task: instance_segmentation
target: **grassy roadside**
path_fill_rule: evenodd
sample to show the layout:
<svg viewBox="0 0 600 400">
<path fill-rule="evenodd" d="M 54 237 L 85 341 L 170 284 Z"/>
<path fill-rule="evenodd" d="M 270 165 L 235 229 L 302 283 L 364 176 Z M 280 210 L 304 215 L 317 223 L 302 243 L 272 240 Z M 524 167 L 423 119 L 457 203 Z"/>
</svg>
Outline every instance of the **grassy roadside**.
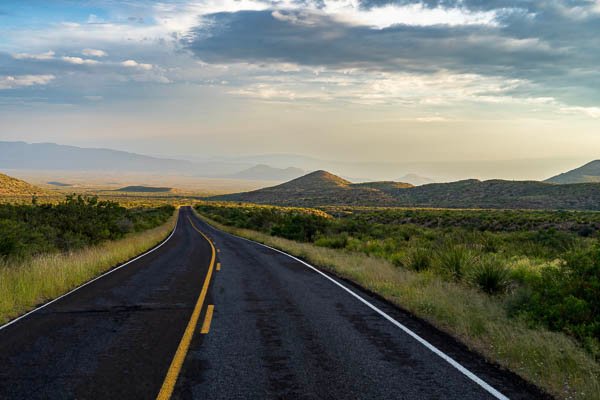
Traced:
<svg viewBox="0 0 600 400">
<path fill-rule="evenodd" d="M 311 244 L 297 242 L 250 230 L 234 228 L 217 223 L 201 215 L 204 220 L 219 229 L 272 246 L 304 259 L 381 295 L 391 302 L 428 321 L 443 331 L 447 332 L 487 358 L 511 370 L 557 397 L 567 399 L 600 399 L 600 365 L 572 339 L 563 334 L 540 329 L 532 329 L 520 320 L 508 318 L 504 309 L 487 295 L 459 283 L 445 281 L 430 273 L 416 273 L 406 269 L 396 267 L 388 261 L 363 254 L 320 247 Z"/>
<path fill-rule="evenodd" d="M 22 262 L 12 261 L 6 261 L 0 265 L 0 325 L 18 316 L 40 304 L 55 298 L 84 283 L 115 266 L 135 257 L 153 247 L 166 238 L 175 226 L 177 215 L 177 211 L 167 222 L 155 228 L 132 234 L 118 240 L 104 242 L 99 245 L 87 247 L 67 253 L 59 253 L 40 255 Z"/>
</svg>

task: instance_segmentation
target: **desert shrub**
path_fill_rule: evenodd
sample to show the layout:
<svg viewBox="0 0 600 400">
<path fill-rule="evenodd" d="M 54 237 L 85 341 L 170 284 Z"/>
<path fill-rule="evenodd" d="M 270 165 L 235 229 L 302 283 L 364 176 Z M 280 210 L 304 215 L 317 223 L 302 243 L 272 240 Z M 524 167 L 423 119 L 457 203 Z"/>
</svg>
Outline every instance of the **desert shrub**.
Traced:
<svg viewBox="0 0 600 400">
<path fill-rule="evenodd" d="M 539 322 L 554 330 L 564 331 L 584 341 L 592 337 L 595 342 L 600 341 L 600 248 L 596 247 L 591 249 L 573 251 L 567 254 L 564 262 L 555 267 L 544 268 L 539 276 L 530 286 L 530 295 L 522 298 L 512 306 L 512 313 L 517 314 L 524 314 L 529 318 Z"/>
<path fill-rule="evenodd" d="M 119 239 L 129 232 L 140 231 L 155 227 L 163 223 L 173 214 L 174 209 L 171 205 L 152 208 L 125 208 L 112 201 L 100 201 L 95 197 L 67 196 L 65 200 L 54 204 L 39 204 L 35 201 L 32 205 L 0 204 L 0 258 L 23 258 L 43 253 L 74 250 L 85 246 L 98 244 L 103 241 Z"/>
<path fill-rule="evenodd" d="M 319 236 L 314 242 L 314 244 L 321 247 L 325 247 L 338 249 L 345 248 L 348 243 L 348 234 L 344 232 L 344 233 L 332 236 Z"/>
<path fill-rule="evenodd" d="M 442 274 L 451 278 L 459 280 L 469 268 L 470 269 L 474 261 L 474 257 L 471 251 L 469 251 L 464 245 L 449 245 L 451 246 L 446 246 L 436 252 L 436 256 L 438 269 Z"/>
<path fill-rule="evenodd" d="M 426 270 L 430 268 L 432 264 L 432 259 L 431 252 L 429 249 L 421 247 L 410 248 L 410 250 L 405 257 L 404 266 L 415 271 L 422 271 Z"/>
<path fill-rule="evenodd" d="M 510 271 L 505 265 L 502 260 L 495 256 L 486 256 L 478 258 L 478 260 L 469 272 L 468 280 L 474 285 L 483 291 L 489 294 L 497 294 L 505 291 L 510 281 Z"/>
<path fill-rule="evenodd" d="M 407 258 L 405 253 L 403 252 L 394 252 L 388 256 L 388 259 L 394 266 L 399 267 L 406 267 L 406 262 Z"/>
</svg>

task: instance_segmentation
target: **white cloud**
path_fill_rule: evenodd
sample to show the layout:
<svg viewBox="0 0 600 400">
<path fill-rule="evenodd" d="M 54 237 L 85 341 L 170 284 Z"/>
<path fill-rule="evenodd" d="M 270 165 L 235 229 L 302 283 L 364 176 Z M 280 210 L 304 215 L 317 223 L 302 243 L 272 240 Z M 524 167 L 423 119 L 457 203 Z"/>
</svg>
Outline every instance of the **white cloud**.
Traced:
<svg viewBox="0 0 600 400">
<path fill-rule="evenodd" d="M 91 49 L 87 48 L 82 50 L 82 54 L 89 57 L 105 57 L 108 55 L 105 51 L 97 49 Z"/>
<path fill-rule="evenodd" d="M 95 60 L 88 59 L 84 59 L 80 57 L 68 56 L 56 57 L 55 52 L 50 50 L 44 53 L 36 54 L 21 53 L 13 54 L 13 58 L 21 60 L 33 60 L 42 61 L 57 60 L 61 60 L 68 63 L 78 65 L 90 65 L 99 64 L 99 62 Z"/>
<path fill-rule="evenodd" d="M 138 63 L 137 61 L 133 60 L 126 60 L 121 63 L 121 65 L 122 65 L 129 68 L 135 68 L 143 70 L 150 70 L 154 67 L 150 64 Z"/>
<path fill-rule="evenodd" d="M 561 112 L 569 114 L 582 114 L 595 119 L 600 119 L 600 107 L 593 107 L 571 106 L 565 106 L 560 109 Z"/>
<path fill-rule="evenodd" d="M 99 61 L 95 60 L 87 59 L 80 58 L 80 57 L 65 56 L 60 59 L 68 63 L 78 65 L 94 65 L 99 64 Z"/>
<path fill-rule="evenodd" d="M 21 87 L 25 87 L 37 85 L 45 85 L 52 81 L 55 77 L 52 75 L 20 75 L 18 76 L 0 76 L 0 90 L 13 89 Z"/>
<path fill-rule="evenodd" d="M 373 7 L 369 9 L 361 9 L 359 0 L 324 0 L 322 11 L 326 14 L 346 23 L 368 26 L 379 29 L 401 24 L 417 26 L 446 25 L 496 25 L 497 12 L 493 11 L 480 12 L 467 10 L 462 8 L 429 8 L 420 3 L 401 5 L 390 4 L 379 7 Z"/>
<path fill-rule="evenodd" d="M 34 54 L 22 53 L 13 54 L 13 58 L 18 59 L 23 59 L 44 60 L 50 60 L 54 59 L 55 53 L 51 50 L 46 52 L 38 54 Z"/>
</svg>

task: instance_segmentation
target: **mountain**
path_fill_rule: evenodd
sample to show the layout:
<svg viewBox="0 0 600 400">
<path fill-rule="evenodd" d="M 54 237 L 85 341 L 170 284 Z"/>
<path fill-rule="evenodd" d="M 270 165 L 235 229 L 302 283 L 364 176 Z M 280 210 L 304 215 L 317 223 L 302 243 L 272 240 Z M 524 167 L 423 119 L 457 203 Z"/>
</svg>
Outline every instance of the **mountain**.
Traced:
<svg viewBox="0 0 600 400">
<path fill-rule="evenodd" d="M 88 148 L 60 145 L 52 143 L 33 143 L 0 141 L 0 168 L 15 169 L 46 170 L 76 170 L 80 171 L 89 170 L 151 172 L 190 172 L 197 169 L 194 163 L 187 161 L 157 158 L 128 152 L 106 149 Z"/>
<path fill-rule="evenodd" d="M 354 205 L 367 206 L 396 206 L 419 207 L 460 208 L 552 209 L 600 210 L 600 185 L 592 183 L 560 185 L 535 181 L 517 181 L 495 180 L 481 181 L 473 179 L 447 183 L 437 183 L 420 186 L 397 182 L 372 182 L 355 184 L 325 171 L 317 171 L 283 184 L 249 192 L 212 197 L 210 200 L 220 200 L 294 206 Z"/>
<path fill-rule="evenodd" d="M 546 180 L 545 182 L 560 184 L 583 183 L 593 183 L 591 182 L 600 183 L 600 160 L 595 160 L 573 170 L 557 175 Z"/>
<path fill-rule="evenodd" d="M 42 189 L 32 185 L 24 181 L 0 173 L 0 196 L 31 196 L 37 194 L 46 194 L 46 191 Z"/>
<path fill-rule="evenodd" d="M 398 181 L 403 182 L 409 183 L 415 186 L 425 185 L 426 184 L 435 183 L 435 181 L 434 180 L 427 177 L 424 177 L 413 173 L 409 173 L 398 179 Z"/>
<path fill-rule="evenodd" d="M 231 175 L 228 176 L 234 179 L 257 180 L 262 180 L 285 181 L 299 177 L 306 173 L 304 170 L 292 167 L 284 168 L 276 168 L 263 164 L 259 164 Z"/>
</svg>

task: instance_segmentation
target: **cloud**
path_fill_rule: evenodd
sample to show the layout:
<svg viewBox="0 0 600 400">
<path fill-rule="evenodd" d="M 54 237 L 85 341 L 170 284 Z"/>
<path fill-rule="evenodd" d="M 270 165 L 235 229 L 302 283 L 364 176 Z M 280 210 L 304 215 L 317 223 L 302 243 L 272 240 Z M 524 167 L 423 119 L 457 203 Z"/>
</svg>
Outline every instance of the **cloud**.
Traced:
<svg viewBox="0 0 600 400">
<path fill-rule="evenodd" d="M 13 54 L 13 58 L 21 60 L 27 60 L 25 59 L 36 60 L 50 60 L 54 59 L 55 55 L 54 51 L 51 50 L 46 52 L 38 54 L 34 54 L 22 53 Z"/>
<path fill-rule="evenodd" d="M 105 51 L 97 49 L 91 49 L 87 48 L 82 50 L 82 54 L 89 57 L 105 57 L 108 55 Z"/>
<path fill-rule="evenodd" d="M 99 64 L 99 61 L 90 59 L 84 59 L 80 57 L 70 56 L 65 56 L 57 57 L 54 51 L 49 51 L 39 54 L 35 54 L 21 53 L 13 54 L 13 58 L 19 60 L 49 61 L 55 60 L 59 60 L 70 64 L 81 65 L 94 65 Z"/>
<path fill-rule="evenodd" d="M 457 5 L 449 7 L 440 6 L 434 7 L 428 7 L 422 3 L 397 4 L 393 3 L 377 5 L 367 8 L 357 1 L 350 0 L 340 1 L 326 1 L 319 10 L 339 21 L 355 25 L 371 27 L 381 29 L 401 24 L 406 25 L 421 26 L 444 25 L 452 26 L 461 25 L 496 25 L 497 14 L 496 10 L 482 11 L 473 11 Z"/>
<path fill-rule="evenodd" d="M 600 103 L 600 92 L 591 88 L 600 86 L 600 42 L 597 37 L 600 21 L 597 4 L 581 0 L 573 0 L 566 5 L 560 2 L 501 0 L 488 1 L 474 0 L 380 1 L 358 2 L 347 0 L 339 2 L 324 0 L 321 6 L 309 1 L 309 7 L 299 10 L 297 3 L 256 11 L 220 12 L 204 16 L 199 24 L 191 29 L 182 44 L 204 62 L 225 65 L 234 63 L 267 64 L 283 63 L 338 71 L 352 69 L 374 72 L 434 74 L 441 71 L 452 71 L 457 74 L 471 74 L 530 82 L 514 88 L 512 97 L 534 98 L 555 97 L 563 102 L 589 107 Z M 575 21 L 573 15 L 576 11 L 586 16 Z"/>
<path fill-rule="evenodd" d="M 122 65 L 129 68 L 136 68 L 142 70 L 151 70 L 154 66 L 150 64 L 140 63 L 134 60 L 126 60 L 121 63 L 121 65 Z"/>
<path fill-rule="evenodd" d="M 45 85 L 49 83 L 56 78 L 52 75 L 19 75 L 17 76 L 0 76 L 0 90 L 12 89 L 37 85 Z"/>
<path fill-rule="evenodd" d="M 99 64 L 99 61 L 90 59 L 85 59 L 78 57 L 68 56 L 64 56 L 60 59 L 68 63 L 78 65 L 95 65 Z"/>
<path fill-rule="evenodd" d="M 561 112 L 569 114 L 582 114 L 595 119 L 600 119 L 600 107 L 590 107 L 568 106 L 564 106 L 560 108 Z"/>
</svg>

